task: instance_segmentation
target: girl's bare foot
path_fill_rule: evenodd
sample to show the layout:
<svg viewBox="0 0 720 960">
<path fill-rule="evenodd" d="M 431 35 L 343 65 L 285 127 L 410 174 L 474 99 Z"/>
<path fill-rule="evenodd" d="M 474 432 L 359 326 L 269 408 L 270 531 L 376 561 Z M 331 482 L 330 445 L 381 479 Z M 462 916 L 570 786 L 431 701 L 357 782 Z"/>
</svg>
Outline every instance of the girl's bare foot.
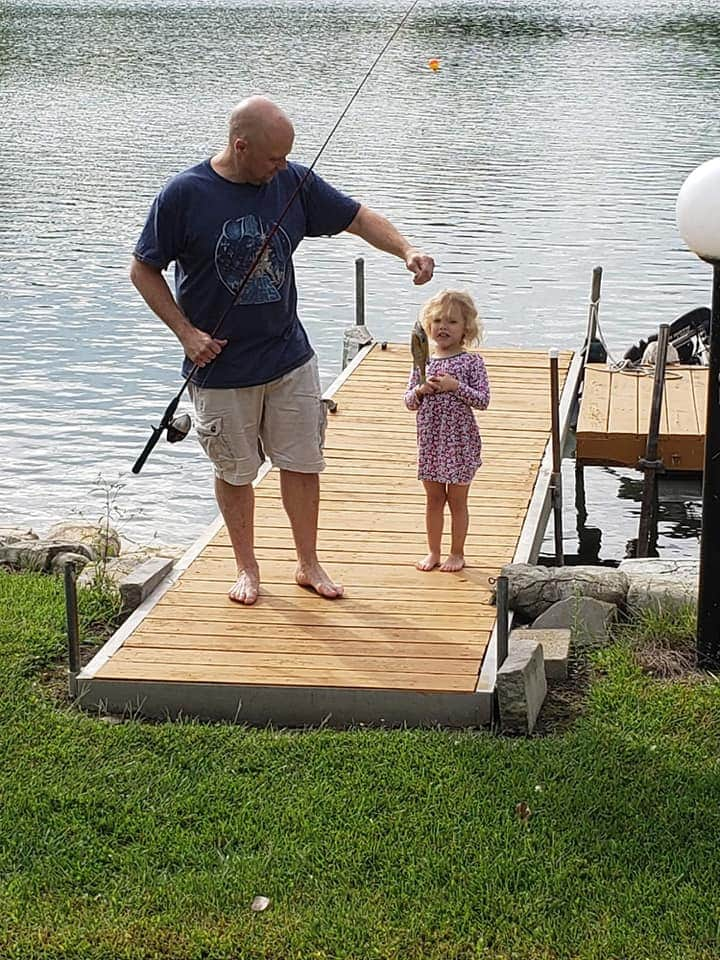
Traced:
<svg viewBox="0 0 720 960">
<path fill-rule="evenodd" d="M 465 565 L 464 555 L 458 554 L 450 554 L 444 563 L 440 566 L 440 570 L 444 572 L 453 572 L 461 570 Z"/>
<path fill-rule="evenodd" d="M 296 581 L 300 586 L 312 588 L 321 596 L 328 599 L 335 599 L 343 596 L 344 589 L 342 585 L 334 583 L 319 564 L 311 566 L 305 566 L 298 564 L 296 571 Z"/>
<path fill-rule="evenodd" d="M 259 587 L 259 572 L 251 573 L 247 571 L 240 571 L 236 582 L 230 589 L 228 593 L 229 598 L 234 601 L 244 605 L 251 605 L 255 603 L 258 597 Z"/>
<path fill-rule="evenodd" d="M 440 555 L 437 553 L 431 552 L 423 559 L 416 563 L 416 569 L 427 572 L 437 567 L 440 561 Z"/>
</svg>

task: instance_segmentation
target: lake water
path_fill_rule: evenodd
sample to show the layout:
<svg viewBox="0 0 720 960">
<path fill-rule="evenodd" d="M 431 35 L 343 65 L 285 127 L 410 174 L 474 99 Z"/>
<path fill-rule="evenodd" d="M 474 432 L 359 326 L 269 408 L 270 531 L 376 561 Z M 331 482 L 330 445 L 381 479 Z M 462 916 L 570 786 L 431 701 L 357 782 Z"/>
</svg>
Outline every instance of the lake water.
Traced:
<svg viewBox="0 0 720 960">
<path fill-rule="evenodd" d="M 108 506 L 124 536 L 142 542 L 189 543 L 216 514 L 208 467 L 195 441 L 158 445 L 138 478 L 129 469 L 179 384 L 180 349 L 171 334 L 151 315 L 127 280 L 130 254 L 153 196 L 171 174 L 212 154 L 225 140 L 227 113 L 248 92 L 263 92 L 279 101 L 296 121 L 295 159 L 309 164 L 362 76 L 410 4 L 388 0 L 229 2 L 178 0 L 119 3 L 5 0 L 0 23 L 0 371 L 2 446 L 0 522 L 27 522 L 40 531 L 69 514 L 97 518 Z M 488 346 L 578 348 L 584 335 L 592 267 L 604 267 L 601 326 L 614 355 L 686 310 L 709 302 L 710 270 L 684 249 L 675 225 L 676 193 L 690 170 L 716 153 L 719 136 L 720 6 L 694 0 L 422 2 L 376 69 L 318 164 L 318 173 L 385 215 L 438 259 L 435 288 L 458 284 L 474 294 L 486 322 Z M 368 325 L 378 339 L 405 340 L 428 288 L 414 288 L 403 265 L 348 236 L 304 242 L 296 258 L 301 316 L 315 345 L 326 386 L 340 371 L 342 330 L 353 322 L 354 257 L 366 256 Z M 604 528 L 602 557 L 619 557 L 638 526 L 639 474 L 597 469 L 588 472 L 588 523 Z M 663 512 L 659 545 L 663 555 L 694 555 L 699 524 L 698 504 L 689 495 Z M 572 465 L 567 465 L 567 552 L 573 550 Z M 437 74 L 426 67 L 430 56 L 442 59 Z"/>
</svg>

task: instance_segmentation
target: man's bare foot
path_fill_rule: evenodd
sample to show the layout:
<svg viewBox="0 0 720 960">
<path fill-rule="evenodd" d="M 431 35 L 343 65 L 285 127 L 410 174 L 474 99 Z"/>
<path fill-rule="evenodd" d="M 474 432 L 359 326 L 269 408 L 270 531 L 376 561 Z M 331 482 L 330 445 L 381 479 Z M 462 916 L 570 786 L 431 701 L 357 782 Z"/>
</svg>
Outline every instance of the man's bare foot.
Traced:
<svg viewBox="0 0 720 960">
<path fill-rule="evenodd" d="M 427 572 L 437 567 L 440 562 L 440 554 L 431 552 L 423 559 L 416 563 L 416 569 Z"/>
<path fill-rule="evenodd" d="M 440 567 L 440 570 L 444 572 L 453 572 L 461 570 L 465 565 L 465 560 L 463 555 L 459 554 L 450 554 L 445 561 Z"/>
<path fill-rule="evenodd" d="M 250 573 L 246 571 L 240 572 L 237 580 L 228 593 L 229 598 L 234 601 L 246 605 L 251 605 L 255 603 L 258 597 L 259 587 L 259 573 Z"/>
<path fill-rule="evenodd" d="M 300 586 L 311 588 L 321 596 L 328 599 L 335 599 L 343 596 L 344 590 L 343 585 L 334 583 L 319 564 L 311 566 L 305 566 L 298 564 L 296 571 L 296 581 Z"/>
</svg>

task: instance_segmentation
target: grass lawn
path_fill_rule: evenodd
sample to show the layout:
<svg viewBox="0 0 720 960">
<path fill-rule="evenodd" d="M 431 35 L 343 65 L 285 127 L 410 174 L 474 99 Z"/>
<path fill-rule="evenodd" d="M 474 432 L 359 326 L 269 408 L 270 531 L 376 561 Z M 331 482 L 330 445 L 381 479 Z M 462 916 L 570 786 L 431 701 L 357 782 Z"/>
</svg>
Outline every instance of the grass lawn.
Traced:
<svg viewBox="0 0 720 960">
<path fill-rule="evenodd" d="M 591 958 L 597 960 L 720 958 L 720 685 L 713 678 L 671 683 L 653 679 L 638 669 L 627 639 L 593 656 L 594 675 L 583 714 L 564 732 L 528 739 L 504 739 L 487 732 L 400 731 L 290 732 L 190 723 L 108 723 L 60 704 L 42 675 L 65 654 L 62 579 L 0 573 L 0 957 L 4 960 L 67 958 L 82 960 L 251 960 L 440 960 Z M 107 619 L 110 607 L 102 595 L 82 595 L 83 623 Z M 256 894 L 271 899 L 264 913 L 249 909 Z M 515 813 L 522 800 L 533 810 L 525 823 Z"/>
</svg>

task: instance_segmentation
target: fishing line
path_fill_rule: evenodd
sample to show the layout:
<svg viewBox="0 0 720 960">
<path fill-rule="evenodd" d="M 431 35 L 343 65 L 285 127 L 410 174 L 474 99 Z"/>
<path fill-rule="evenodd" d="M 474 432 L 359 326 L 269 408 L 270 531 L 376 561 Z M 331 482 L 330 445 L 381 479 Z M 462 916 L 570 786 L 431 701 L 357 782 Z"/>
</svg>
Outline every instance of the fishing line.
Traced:
<svg viewBox="0 0 720 960">
<path fill-rule="evenodd" d="M 311 164 L 306 170 L 275 223 L 269 231 L 240 283 L 236 292 L 209 335 L 211 339 L 215 338 L 230 312 L 237 305 L 244 290 L 278 230 L 292 204 L 300 192 L 331 139 L 377 65 L 420 1 L 414 0 L 368 69 L 321 146 Z M 173 425 L 173 418 L 180 400 L 193 377 L 200 368 L 199 364 L 195 363 L 184 379 L 182 385 L 165 410 L 158 427 L 151 427 L 151 435 L 142 452 L 132 467 L 132 473 L 138 474 L 163 432 L 167 430 L 169 442 L 176 442 L 184 438 L 189 429 L 189 417 L 185 416 L 178 419 L 177 425 Z M 211 366 L 212 360 L 205 366 Z"/>
</svg>

